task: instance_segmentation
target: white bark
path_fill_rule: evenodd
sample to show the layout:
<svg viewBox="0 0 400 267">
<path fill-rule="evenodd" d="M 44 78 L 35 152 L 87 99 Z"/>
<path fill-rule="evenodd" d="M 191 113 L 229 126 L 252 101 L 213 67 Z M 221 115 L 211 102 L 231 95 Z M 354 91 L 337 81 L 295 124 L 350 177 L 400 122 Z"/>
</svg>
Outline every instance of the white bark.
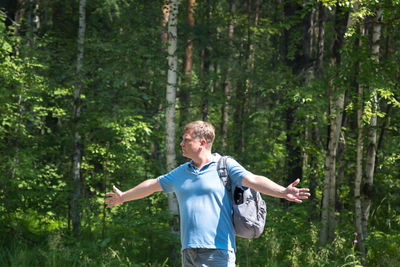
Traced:
<svg viewBox="0 0 400 267">
<path fill-rule="evenodd" d="M 73 192 L 71 202 L 71 216 L 74 235 L 78 235 L 80 231 L 80 226 L 81 222 L 80 217 L 80 207 L 79 203 L 80 199 L 81 183 L 80 171 L 81 165 L 81 159 L 80 136 L 79 130 L 78 123 L 80 119 L 81 109 L 81 98 L 80 98 L 82 86 L 81 79 L 81 74 L 82 62 L 84 54 L 84 50 L 85 30 L 86 25 L 85 16 L 86 0 L 81 0 L 79 6 L 79 16 L 78 43 L 78 50 L 77 61 L 76 74 L 77 78 L 76 87 L 74 91 L 74 112 L 73 117 L 74 131 L 73 135 L 74 139 L 73 148 L 73 164 L 72 168 L 73 182 Z"/>
<path fill-rule="evenodd" d="M 166 111 L 166 154 L 167 170 L 170 171 L 176 167 L 175 134 L 176 127 L 175 118 L 176 86 L 177 88 L 177 67 L 178 63 L 177 54 L 177 27 L 178 5 L 178 0 L 170 0 L 170 8 L 168 24 L 168 73 L 166 95 L 167 104 Z M 169 194 L 168 198 L 169 210 L 172 215 L 178 215 L 178 204 L 176 198 L 173 194 Z"/>
<path fill-rule="evenodd" d="M 376 130 L 377 122 L 377 111 L 378 107 L 377 100 L 377 93 L 376 88 L 373 88 L 371 93 L 372 95 L 372 109 L 373 113 L 370 119 L 370 123 L 368 139 L 368 145 L 366 159 L 366 167 L 365 174 L 366 176 L 364 193 L 365 193 L 363 206 L 362 223 L 364 238 L 368 237 L 368 223 L 370 211 L 371 203 L 371 197 L 372 191 L 376 157 L 376 144 L 377 134 Z M 374 61 L 378 64 L 379 62 L 380 38 L 381 38 L 381 28 L 382 10 L 378 10 L 374 22 L 372 36 L 372 46 L 371 48 Z"/>
<path fill-rule="evenodd" d="M 360 251 L 365 258 L 366 249 L 365 251 L 364 237 L 362 225 L 362 198 L 361 189 L 363 174 L 363 170 L 364 134 L 363 116 L 364 114 L 364 89 L 362 85 L 358 84 L 358 91 L 357 126 L 358 130 L 357 147 L 356 169 L 356 173 L 354 185 L 355 216 L 358 245 Z M 360 27 L 360 36 L 365 36 L 365 27 L 363 22 L 361 22 Z M 355 4 L 354 13 L 358 12 L 359 8 L 359 4 Z M 351 21 L 349 17 L 350 23 L 348 24 L 353 25 L 356 23 L 353 18 Z M 362 45 L 362 38 L 359 38 L 359 42 L 358 46 L 361 47 Z M 360 72 L 361 63 L 358 63 L 358 68 Z"/>
<path fill-rule="evenodd" d="M 343 107 L 344 109 L 344 93 L 341 93 L 336 97 L 331 94 L 330 99 L 330 112 L 331 116 L 330 121 L 330 130 L 329 143 L 325 165 L 325 172 L 323 196 L 321 219 L 322 226 L 320 234 L 320 243 L 324 244 L 333 239 L 335 228 L 335 208 L 336 168 L 336 156 L 338 143 L 341 130 Z"/>
</svg>

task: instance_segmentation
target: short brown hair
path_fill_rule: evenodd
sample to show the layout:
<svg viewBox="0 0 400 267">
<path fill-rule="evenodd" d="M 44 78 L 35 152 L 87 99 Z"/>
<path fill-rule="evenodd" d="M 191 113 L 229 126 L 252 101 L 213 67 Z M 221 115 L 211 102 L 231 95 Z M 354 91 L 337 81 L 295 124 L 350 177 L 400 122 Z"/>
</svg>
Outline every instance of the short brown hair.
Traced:
<svg viewBox="0 0 400 267">
<path fill-rule="evenodd" d="M 200 121 L 195 121 L 187 124 L 184 128 L 182 132 L 187 133 L 192 130 L 194 131 L 192 133 L 196 139 L 205 139 L 207 143 L 207 148 L 211 148 L 212 145 L 215 138 L 215 130 L 212 124 L 202 121 L 198 120 Z"/>
</svg>

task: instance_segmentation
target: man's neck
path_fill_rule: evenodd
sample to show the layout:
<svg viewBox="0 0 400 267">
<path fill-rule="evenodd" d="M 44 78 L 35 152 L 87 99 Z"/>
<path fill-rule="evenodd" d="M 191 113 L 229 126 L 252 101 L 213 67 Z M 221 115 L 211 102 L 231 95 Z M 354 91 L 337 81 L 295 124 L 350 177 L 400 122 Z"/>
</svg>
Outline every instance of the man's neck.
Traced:
<svg viewBox="0 0 400 267">
<path fill-rule="evenodd" d="M 206 152 L 199 155 L 195 158 L 192 158 L 193 162 L 194 165 L 200 170 L 203 166 L 212 161 L 213 157 L 210 150 Z"/>
</svg>

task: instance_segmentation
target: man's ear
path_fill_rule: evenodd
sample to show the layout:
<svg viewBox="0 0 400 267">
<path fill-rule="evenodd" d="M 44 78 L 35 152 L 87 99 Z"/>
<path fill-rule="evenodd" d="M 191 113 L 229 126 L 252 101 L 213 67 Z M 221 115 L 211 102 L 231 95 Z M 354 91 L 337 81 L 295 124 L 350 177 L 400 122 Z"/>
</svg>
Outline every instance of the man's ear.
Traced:
<svg viewBox="0 0 400 267">
<path fill-rule="evenodd" d="M 200 143 L 202 146 L 206 146 L 207 144 L 206 140 L 205 139 L 201 139 Z"/>
</svg>

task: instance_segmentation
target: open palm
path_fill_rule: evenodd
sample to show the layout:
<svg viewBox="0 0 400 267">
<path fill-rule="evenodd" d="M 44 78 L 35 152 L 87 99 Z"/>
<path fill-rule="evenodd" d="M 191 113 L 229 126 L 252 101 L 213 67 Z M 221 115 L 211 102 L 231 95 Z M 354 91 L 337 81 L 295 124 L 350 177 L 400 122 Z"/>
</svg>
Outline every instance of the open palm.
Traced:
<svg viewBox="0 0 400 267">
<path fill-rule="evenodd" d="M 120 204 L 124 202 L 122 196 L 122 192 L 115 186 L 113 186 L 114 193 L 106 193 L 107 198 L 105 199 L 105 203 L 106 203 L 108 207 L 112 207 Z"/>
<path fill-rule="evenodd" d="M 298 179 L 292 183 L 285 189 L 284 194 L 284 198 L 288 200 L 289 201 L 297 202 L 298 203 L 302 203 L 302 199 L 308 199 L 309 195 L 310 197 L 309 189 L 307 188 L 297 188 L 296 186 L 299 184 L 300 180 L 301 179 Z"/>
</svg>

